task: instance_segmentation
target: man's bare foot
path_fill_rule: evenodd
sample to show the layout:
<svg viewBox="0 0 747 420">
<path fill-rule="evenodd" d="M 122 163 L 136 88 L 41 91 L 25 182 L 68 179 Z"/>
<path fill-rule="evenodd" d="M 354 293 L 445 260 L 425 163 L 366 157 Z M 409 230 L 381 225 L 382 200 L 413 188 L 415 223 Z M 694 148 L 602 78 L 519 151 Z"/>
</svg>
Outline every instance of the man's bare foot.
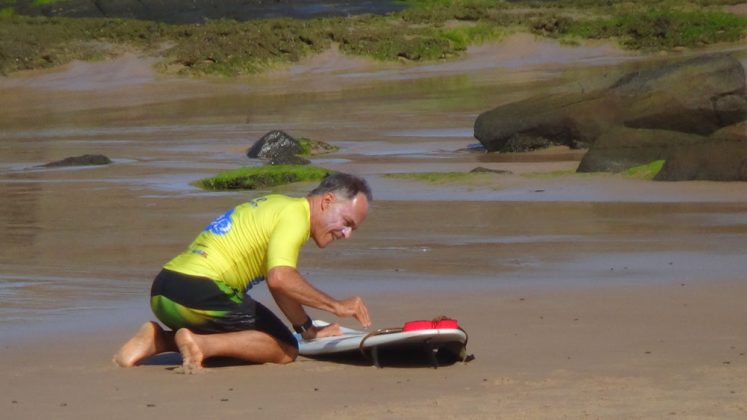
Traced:
<svg viewBox="0 0 747 420">
<path fill-rule="evenodd" d="M 117 365 L 121 367 L 131 367 L 135 365 L 143 359 L 156 354 L 157 350 L 157 343 L 163 333 L 163 329 L 155 322 L 149 321 L 142 325 L 134 337 L 133 337 L 123 345 L 113 357 L 112 361 Z"/>
<path fill-rule="evenodd" d="M 189 330 L 185 328 L 181 328 L 176 332 L 175 341 L 183 360 L 183 371 L 188 374 L 195 373 L 201 369 L 204 356 L 196 341 L 193 333 Z"/>
</svg>

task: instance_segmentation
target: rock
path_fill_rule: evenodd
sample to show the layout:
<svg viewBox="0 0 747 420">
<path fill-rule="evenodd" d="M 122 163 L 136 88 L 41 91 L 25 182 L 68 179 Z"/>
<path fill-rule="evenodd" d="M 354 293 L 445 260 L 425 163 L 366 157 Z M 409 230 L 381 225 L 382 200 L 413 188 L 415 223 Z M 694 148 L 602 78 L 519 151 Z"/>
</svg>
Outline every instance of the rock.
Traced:
<svg viewBox="0 0 747 420">
<path fill-rule="evenodd" d="M 271 162 L 279 162 L 292 161 L 303 149 L 298 141 L 286 133 L 280 130 L 273 130 L 266 134 L 251 146 L 247 153 L 248 158 L 259 158 L 268 160 Z"/>
<path fill-rule="evenodd" d="M 666 159 L 675 150 L 683 146 L 705 142 L 707 138 L 699 135 L 668 130 L 633 128 L 619 126 L 608 131 L 600 136 L 586 154 L 579 165 L 577 172 L 619 172 L 634 166 L 645 164 L 657 160 Z"/>
<path fill-rule="evenodd" d="M 55 167 L 78 166 L 86 166 L 105 165 L 113 162 L 106 156 L 99 154 L 86 154 L 84 155 L 71 157 L 41 165 L 43 167 Z"/>
<path fill-rule="evenodd" d="M 504 105 L 479 115 L 474 124 L 474 136 L 490 151 L 503 151 L 514 138 L 521 137 L 577 148 L 594 144 L 601 135 L 616 126 L 674 131 L 704 135 L 708 135 L 720 128 L 744 120 L 747 116 L 747 97 L 745 93 L 745 71 L 739 61 L 726 54 L 702 56 L 628 74 L 606 88 L 601 88 L 591 92 L 558 94 L 531 98 L 515 103 Z"/>
<path fill-rule="evenodd" d="M 664 165 L 654 179 L 664 181 L 700 180 L 723 181 L 747 181 L 747 121 L 721 129 L 711 135 L 706 142 L 693 144 L 676 149 L 668 156 Z"/>
<path fill-rule="evenodd" d="M 316 155 L 334 152 L 339 149 L 335 146 L 322 141 L 305 138 L 296 139 L 281 130 L 274 130 L 269 132 L 256 142 L 252 146 L 247 152 L 248 158 L 258 158 L 267 160 L 267 163 L 271 165 L 306 165 L 312 163 L 308 160 L 298 154 L 309 155 Z"/>
</svg>

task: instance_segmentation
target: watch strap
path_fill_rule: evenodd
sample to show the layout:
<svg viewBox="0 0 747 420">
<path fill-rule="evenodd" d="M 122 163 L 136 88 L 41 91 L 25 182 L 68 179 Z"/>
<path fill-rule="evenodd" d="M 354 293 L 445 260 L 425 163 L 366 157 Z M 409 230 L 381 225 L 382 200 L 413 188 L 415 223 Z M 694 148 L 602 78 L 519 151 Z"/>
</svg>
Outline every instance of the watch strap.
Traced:
<svg viewBox="0 0 747 420">
<path fill-rule="evenodd" d="M 296 333 L 302 334 L 307 331 L 311 329 L 313 326 L 313 322 L 311 318 L 307 316 L 306 320 L 303 324 L 299 325 L 293 325 L 293 328 Z"/>
</svg>

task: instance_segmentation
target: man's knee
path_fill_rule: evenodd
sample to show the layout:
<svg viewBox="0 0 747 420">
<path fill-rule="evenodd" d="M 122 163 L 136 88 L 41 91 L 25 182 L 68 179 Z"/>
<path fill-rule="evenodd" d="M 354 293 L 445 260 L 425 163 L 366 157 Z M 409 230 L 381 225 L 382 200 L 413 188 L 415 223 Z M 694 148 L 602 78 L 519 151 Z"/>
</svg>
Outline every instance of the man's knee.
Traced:
<svg viewBox="0 0 747 420">
<path fill-rule="evenodd" d="M 282 349 L 282 353 L 276 363 L 283 365 L 294 362 L 298 356 L 298 349 L 294 346 L 289 345 L 284 343 L 280 343 L 280 348 Z"/>
<path fill-rule="evenodd" d="M 282 356 L 278 362 L 280 364 L 288 364 L 294 362 L 297 358 L 299 353 L 297 347 L 282 343 L 281 345 L 283 352 Z"/>
</svg>

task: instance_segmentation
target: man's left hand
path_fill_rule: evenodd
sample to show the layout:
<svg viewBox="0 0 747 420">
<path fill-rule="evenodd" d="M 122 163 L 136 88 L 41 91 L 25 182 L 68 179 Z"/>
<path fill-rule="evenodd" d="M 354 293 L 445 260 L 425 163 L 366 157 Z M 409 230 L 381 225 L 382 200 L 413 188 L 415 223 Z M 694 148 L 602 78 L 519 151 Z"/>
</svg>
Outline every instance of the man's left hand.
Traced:
<svg viewBox="0 0 747 420">
<path fill-rule="evenodd" d="M 327 337 L 343 335 L 339 324 L 334 323 L 323 327 L 318 327 L 314 326 L 302 334 L 302 337 L 307 340 L 310 339 Z"/>
</svg>

